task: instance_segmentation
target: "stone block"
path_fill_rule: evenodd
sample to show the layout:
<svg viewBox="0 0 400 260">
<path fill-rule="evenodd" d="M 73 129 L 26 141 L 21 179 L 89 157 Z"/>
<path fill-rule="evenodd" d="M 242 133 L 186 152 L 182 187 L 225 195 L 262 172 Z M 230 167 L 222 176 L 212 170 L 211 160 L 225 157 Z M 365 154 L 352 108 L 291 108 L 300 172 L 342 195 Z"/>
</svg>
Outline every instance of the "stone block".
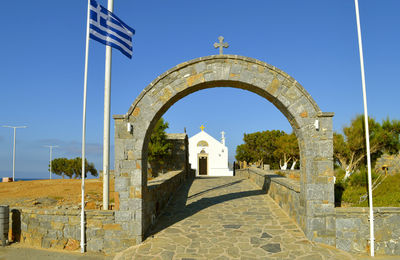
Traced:
<svg viewBox="0 0 400 260">
<path fill-rule="evenodd" d="M 97 252 L 101 252 L 103 250 L 104 246 L 104 240 L 100 238 L 96 239 L 91 239 L 87 241 L 87 249 L 88 251 Z"/>
<path fill-rule="evenodd" d="M 242 65 L 238 64 L 232 64 L 230 72 L 232 74 L 240 74 L 243 68 Z"/>
<path fill-rule="evenodd" d="M 98 219 L 87 219 L 86 222 L 86 226 L 89 228 L 102 228 L 103 222 L 102 220 Z"/>
<path fill-rule="evenodd" d="M 129 199 L 128 202 L 128 206 L 129 210 L 138 210 L 142 209 L 142 203 L 143 203 L 142 199 L 138 198 L 134 198 L 136 199 Z"/>
<path fill-rule="evenodd" d="M 105 234 L 105 230 L 101 228 L 88 228 L 86 232 L 87 236 L 87 240 L 98 238 L 104 237 Z"/>
<path fill-rule="evenodd" d="M 43 238 L 41 242 L 41 247 L 44 248 L 50 248 L 51 246 L 51 242 L 52 240 L 48 238 Z"/>
<path fill-rule="evenodd" d="M 115 190 L 118 191 L 126 191 L 128 186 L 130 185 L 130 178 L 126 177 L 118 177 L 116 178 L 115 179 Z"/>
<path fill-rule="evenodd" d="M 79 225 L 81 220 L 80 221 L 80 216 L 69 216 L 68 219 L 68 224 L 72 226 L 77 225 Z"/>
<path fill-rule="evenodd" d="M 63 231 L 63 234 L 64 238 L 71 239 L 79 240 L 80 238 L 80 232 L 79 225 L 72 226 L 68 225 L 66 225 Z"/>
<path fill-rule="evenodd" d="M 119 224 L 104 224 L 103 227 L 104 230 L 121 230 L 121 225 Z"/>
<path fill-rule="evenodd" d="M 125 199 L 129 198 L 129 192 L 127 191 L 120 191 L 119 194 L 119 199 Z"/>
<path fill-rule="evenodd" d="M 56 219 L 54 222 L 51 222 L 51 228 L 57 230 L 62 230 L 64 227 L 64 223 L 60 222 L 59 223 Z M 68 219 L 66 216 L 67 220 L 68 220 Z"/>
<path fill-rule="evenodd" d="M 58 216 L 54 216 L 50 219 L 54 222 L 57 222 L 64 223 L 68 222 L 68 216 L 62 215 L 56 215 Z"/>
<path fill-rule="evenodd" d="M 52 240 L 60 238 L 62 238 L 63 233 L 62 230 L 51 230 L 51 229 L 47 231 L 46 237 L 51 239 Z"/>
<path fill-rule="evenodd" d="M 46 221 L 42 221 L 44 222 L 40 222 L 39 227 L 43 228 L 47 230 L 50 230 L 52 227 L 51 223 Z"/>
<path fill-rule="evenodd" d="M 128 199 L 122 199 L 120 196 L 120 208 L 119 210 L 125 211 L 123 210 L 128 210 Z"/>
<path fill-rule="evenodd" d="M 204 72 L 206 70 L 206 66 L 205 62 L 200 62 L 196 64 L 195 63 L 195 67 L 194 65 L 196 71 L 198 74 Z M 183 76 L 185 76 L 184 74 Z"/>
<path fill-rule="evenodd" d="M 65 246 L 65 250 L 72 251 L 74 251 L 80 248 L 80 244 L 78 240 L 72 239 L 68 239 L 68 240 Z"/>
<path fill-rule="evenodd" d="M 21 231 L 24 232 L 28 231 L 28 226 L 26 222 L 21 222 Z"/>
<path fill-rule="evenodd" d="M 64 249 L 65 245 L 67 244 L 67 240 L 62 238 L 63 239 L 59 239 L 53 240 L 51 242 L 51 248 L 57 249 L 59 250 Z"/>
<path fill-rule="evenodd" d="M 362 224 L 360 219 L 358 218 L 337 218 L 336 221 L 336 229 L 345 231 L 346 230 L 353 230 L 358 229 L 361 225 Z"/>
<path fill-rule="evenodd" d="M 118 224 L 118 222 L 131 221 L 132 219 L 132 212 L 130 211 L 116 211 L 115 214 L 115 220 Z"/>
</svg>

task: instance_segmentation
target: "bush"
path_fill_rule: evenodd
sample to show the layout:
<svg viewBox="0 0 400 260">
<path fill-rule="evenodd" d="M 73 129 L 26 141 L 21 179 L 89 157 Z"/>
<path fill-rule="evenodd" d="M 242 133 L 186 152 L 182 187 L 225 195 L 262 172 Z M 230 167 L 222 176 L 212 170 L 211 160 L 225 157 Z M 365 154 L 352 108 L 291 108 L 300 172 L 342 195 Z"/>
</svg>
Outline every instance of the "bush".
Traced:
<svg viewBox="0 0 400 260">
<path fill-rule="evenodd" d="M 365 167 L 361 167 L 360 170 L 352 174 L 347 181 L 351 186 L 365 186 L 365 188 L 368 184 L 368 173 Z M 379 175 L 372 170 L 371 174 L 372 180 L 373 183 Z"/>
<path fill-rule="evenodd" d="M 336 168 L 334 173 L 336 178 L 336 182 L 334 183 L 340 183 L 344 182 L 345 171 L 344 170 L 340 168 Z"/>
</svg>

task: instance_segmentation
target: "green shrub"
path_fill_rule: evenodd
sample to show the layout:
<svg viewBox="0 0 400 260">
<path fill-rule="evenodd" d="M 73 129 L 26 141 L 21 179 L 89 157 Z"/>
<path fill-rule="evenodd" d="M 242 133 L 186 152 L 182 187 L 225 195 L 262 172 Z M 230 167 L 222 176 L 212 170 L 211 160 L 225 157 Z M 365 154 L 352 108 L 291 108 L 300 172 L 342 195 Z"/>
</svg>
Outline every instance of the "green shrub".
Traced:
<svg viewBox="0 0 400 260">
<path fill-rule="evenodd" d="M 400 207 L 400 173 L 395 175 L 389 175 L 385 179 L 383 175 L 375 184 L 382 183 L 374 189 L 372 193 L 373 199 L 373 203 L 374 207 Z M 365 177 L 360 177 L 356 175 L 352 182 L 348 182 L 343 187 L 343 183 L 340 183 L 337 188 L 335 184 L 335 204 L 340 207 L 341 203 L 336 203 L 336 199 L 340 199 L 340 191 L 342 196 L 341 198 L 341 202 L 344 202 L 350 206 L 355 207 L 367 207 L 369 203 L 367 198 L 360 203 L 360 197 L 366 195 L 368 191 L 368 186 Z M 364 180 L 364 184 L 357 183 L 357 181 Z M 374 176 L 380 176 L 375 174 Z M 341 188 L 344 188 L 343 192 Z M 355 183 L 354 185 L 351 183 Z"/>
<path fill-rule="evenodd" d="M 336 178 L 336 183 L 341 183 L 345 180 L 343 180 L 345 175 L 345 171 L 344 170 L 340 168 L 336 168 L 334 174 Z"/>
<path fill-rule="evenodd" d="M 360 170 L 352 174 L 347 181 L 351 186 L 367 186 L 368 182 L 368 173 L 365 167 L 361 167 Z M 375 171 L 373 171 L 371 172 L 372 182 L 374 182 L 379 175 L 380 174 L 375 173 Z"/>
</svg>

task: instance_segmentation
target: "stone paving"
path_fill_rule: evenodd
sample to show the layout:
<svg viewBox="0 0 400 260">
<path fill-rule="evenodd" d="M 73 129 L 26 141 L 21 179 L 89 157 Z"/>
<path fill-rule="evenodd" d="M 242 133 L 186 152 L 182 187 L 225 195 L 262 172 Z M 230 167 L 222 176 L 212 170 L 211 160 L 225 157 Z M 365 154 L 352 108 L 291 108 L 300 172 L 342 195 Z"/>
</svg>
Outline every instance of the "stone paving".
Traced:
<svg viewBox="0 0 400 260">
<path fill-rule="evenodd" d="M 233 259 L 357 259 L 357 257 L 335 248 L 308 241 L 300 229 L 273 200 L 249 180 L 237 177 L 220 177 L 218 178 L 197 178 L 193 182 L 183 185 L 160 218 L 144 243 L 130 248 L 116 255 L 115 259 Z"/>
</svg>

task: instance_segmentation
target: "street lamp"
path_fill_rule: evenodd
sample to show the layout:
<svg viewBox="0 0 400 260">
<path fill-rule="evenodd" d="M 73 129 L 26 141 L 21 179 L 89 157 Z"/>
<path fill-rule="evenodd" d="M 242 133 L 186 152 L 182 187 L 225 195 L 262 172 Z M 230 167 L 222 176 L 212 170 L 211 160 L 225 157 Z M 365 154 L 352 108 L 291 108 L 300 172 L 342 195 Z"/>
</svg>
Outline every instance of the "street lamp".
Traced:
<svg viewBox="0 0 400 260">
<path fill-rule="evenodd" d="M 54 146 L 48 145 L 44 147 L 49 147 L 50 149 L 50 168 L 49 170 L 50 174 L 49 172 L 50 176 L 50 179 L 52 179 L 52 174 L 51 176 L 52 168 L 52 148 L 59 147 L 56 145 Z"/>
<path fill-rule="evenodd" d="M 15 158 L 16 142 L 16 129 L 19 128 L 25 128 L 28 126 L 10 126 L 4 125 L 1 127 L 12 128 L 14 129 L 13 150 L 13 181 L 15 181 Z"/>
</svg>

